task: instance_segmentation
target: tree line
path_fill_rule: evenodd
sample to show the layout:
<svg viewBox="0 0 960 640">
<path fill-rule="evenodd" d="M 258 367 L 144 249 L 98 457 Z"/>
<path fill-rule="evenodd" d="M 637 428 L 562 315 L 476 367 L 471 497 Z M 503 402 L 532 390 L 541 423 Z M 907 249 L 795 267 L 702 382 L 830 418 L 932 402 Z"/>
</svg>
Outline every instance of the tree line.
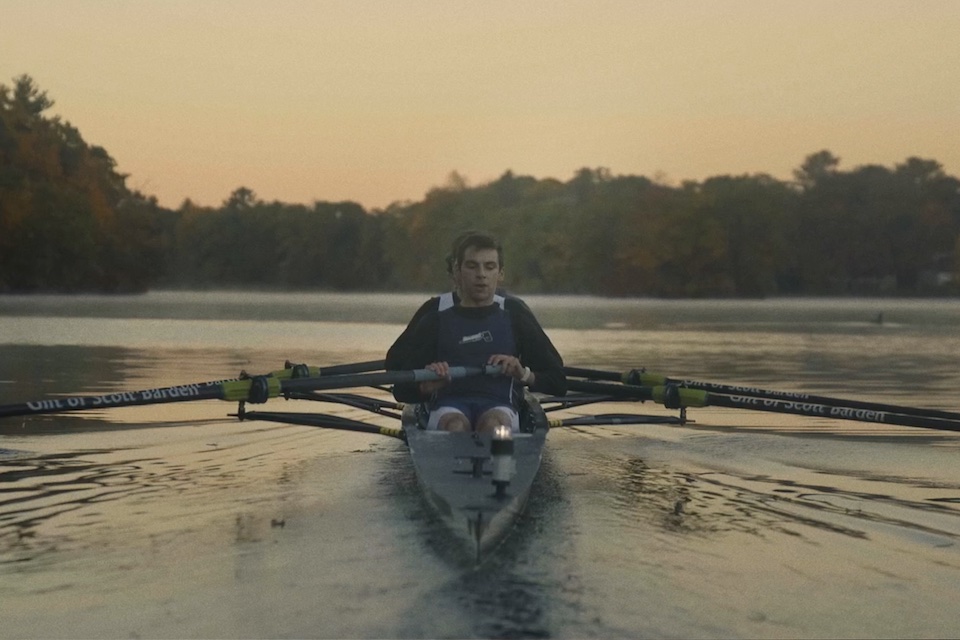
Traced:
<svg viewBox="0 0 960 640">
<path fill-rule="evenodd" d="M 0 292 L 77 291 L 135 292 L 155 288 L 252 288 L 278 290 L 439 290 L 448 286 L 443 263 L 452 239 L 465 229 L 484 229 L 500 237 L 506 252 L 506 286 L 523 293 L 588 293 L 601 295 L 670 297 L 806 295 L 958 295 L 960 288 L 960 183 L 933 159 L 909 158 L 891 168 L 871 164 L 841 171 L 839 159 L 826 149 L 807 156 L 788 182 L 763 174 L 715 177 L 673 185 L 641 176 L 615 176 L 604 168 L 579 170 L 567 182 L 505 173 L 493 181 L 472 187 L 456 172 L 417 202 L 398 202 L 370 212 L 355 202 L 315 202 L 310 205 L 262 201 L 248 187 L 239 187 L 217 207 L 204 207 L 187 200 L 177 209 L 161 208 L 154 197 L 130 190 L 106 149 L 88 144 L 70 123 L 44 115 L 53 103 L 28 76 L 19 76 L 10 88 L 0 84 Z"/>
</svg>

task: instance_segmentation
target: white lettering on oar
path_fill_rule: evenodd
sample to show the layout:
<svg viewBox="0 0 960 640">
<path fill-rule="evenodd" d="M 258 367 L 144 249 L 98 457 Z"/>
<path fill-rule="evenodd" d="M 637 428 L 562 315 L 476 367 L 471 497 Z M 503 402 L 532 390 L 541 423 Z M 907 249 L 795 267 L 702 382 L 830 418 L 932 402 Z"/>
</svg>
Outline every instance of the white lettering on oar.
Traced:
<svg viewBox="0 0 960 640">
<path fill-rule="evenodd" d="M 92 399 L 91 406 L 95 407 L 115 405 L 133 402 L 137 402 L 137 397 L 134 393 L 128 392 L 121 392 L 119 393 L 99 396 Z"/>
<path fill-rule="evenodd" d="M 101 396 L 92 399 L 92 406 L 102 406 L 139 404 L 143 403 L 196 397 L 201 394 L 199 385 L 193 384 L 173 387 L 153 389 L 135 392 L 123 392 Z"/>
<path fill-rule="evenodd" d="M 850 419 L 883 423 L 886 422 L 886 412 L 870 410 L 849 408 L 847 407 L 833 407 L 830 412 L 830 416 Z"/>
<path fill-rule="evenodd" d="M 728 389 L 734 393 L 742 393 L 751 396 L 774 396 L 780 398 L 787 398 L 797 400 L 805 400 L 809 398 L 809 394 L 781 391 L 774 391 L 766 390 L 754 387 L 738 386 L 732 386 Z M 687 382 L 686 381 L 682 384 L 691 386 L 699 383 Z"/>
<path fill-rule="evenodd" d="M 810 403 L 774 400 L 768 400 L 767 403 L 771 406 L 777 406 L 782 407 L 785 411 L 792 412 L 801 413 L 809 415 L 827 415 L 829 409 L 825 405 Z"/>
<path fill-rule="evenodd" d="M 200 386 L 195 384 L 148 390 L 140 392 L 142 401 L 151 401 L 171 399 L 190 398 L 200 395 Z"/>
<path fill-rule="evenodd" d="M 829 407 L 820 404 L 765 398 L 761 398 L 750 396 L 729 396 L 732 401 L 741 406 L 749 408 L 752 407 L 759 407 L 767 410 L 794 413 L 800 413 L 810 415 L 828 415 Z"/>
<path fill-rule="evenodd" d="M 50 400 L 33 401 L 25 403 L 30 411 L 47 411 L 67 408 L 61 400 L 57 399 L 52 399 Z"/>
<path fill-rule="evenodd" d="M 27 402 L 26 407 L 32 412 L 47 412 L 96 407 L 106 407 L 139 404 L 154 401 L 173 400 L 194 398 L 202 395 L 201 384 L 191 384 L 171 387 L 132 392 L 121 392 L 93 397 L 69 397 Z"/>
</svg>

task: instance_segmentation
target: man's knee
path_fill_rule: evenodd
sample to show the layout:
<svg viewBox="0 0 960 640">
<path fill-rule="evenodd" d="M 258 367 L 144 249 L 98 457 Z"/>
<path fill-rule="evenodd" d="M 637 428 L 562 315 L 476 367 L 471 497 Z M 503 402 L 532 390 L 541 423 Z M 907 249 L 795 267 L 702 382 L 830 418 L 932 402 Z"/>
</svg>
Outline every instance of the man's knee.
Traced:
<svg viewBox="0 0 960 640">
<path fill-rule="evenodd" d="M 497 408 L 492 408 L 483 413 L 478 419 L 476 429 L 478 432 L 489 433 L 501 425 L 506 426 L 512 430 L 515 430 L 514 419 L 507 411 Z"/>
<path fill-rule="evenodd" d="M 438 430 L 449 431 L 469 431 L 471 427 L 468 418 L 464 414 L 457 412 L 450 412 L 440 417 L 437 424 Z"/>
</svg>

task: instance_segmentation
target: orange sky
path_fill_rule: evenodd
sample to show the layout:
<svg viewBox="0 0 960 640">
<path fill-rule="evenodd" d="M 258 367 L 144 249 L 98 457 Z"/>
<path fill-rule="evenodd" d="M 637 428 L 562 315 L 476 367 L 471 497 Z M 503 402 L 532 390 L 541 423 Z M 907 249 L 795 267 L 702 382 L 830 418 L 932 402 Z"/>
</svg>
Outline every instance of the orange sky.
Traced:
<svg viewBox="0 0 960 640">
<path fill-rule="evenodd" d="M 249 186 L 263 199 L 297 202 L 350 199 L 374 209 L 399 200 L 418 200 L 455 170 L 477 185 L 506 172 L 567 180 L 581 167 L 607 167 L 615 174 L 658 176 L 673 182 L 716 175 L 765 172 L 786 180 L 807 154 L 826 148 L 842 158 L 842 169 L 872 162 L 890 166 L 914 155 L 937 160 L 952 174 L 960 176 L 960 1 L 950 0 L 624 0 L 478 1 L 442 0 L 76 0 L 0 0 L 0 83 L 26 72 L 57 102 L 52 110 L 78 127 L 88 142 L 105 147 L 129 176 L 128 184 L 175 208 L 187 197 L 203 205 L 219 205 L 236 186 Z"/>
</svg>

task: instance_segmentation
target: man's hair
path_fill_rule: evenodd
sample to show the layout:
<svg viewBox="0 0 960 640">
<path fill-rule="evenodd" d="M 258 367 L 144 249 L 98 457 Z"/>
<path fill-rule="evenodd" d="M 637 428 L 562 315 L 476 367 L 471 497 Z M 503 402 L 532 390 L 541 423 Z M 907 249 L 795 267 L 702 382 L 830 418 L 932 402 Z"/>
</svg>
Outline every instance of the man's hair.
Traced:
<svg viewBox="0 0 960 640">
<path fill-rule="evenodd" d="M 465 239 L 472 235 L 480 233 L 471 229 L 460 234 L 454 239 L 449 252 L 445 259 L 447 271 L 448 274 L 452 276 L 458 260 L 458 253 L 460 245 L 463 241 Z"/>
<path fill-rule="evenodd" d="M 499 267 L 502 269 L 504 265 L 503 252 L 502 246 L 492 235 L 479 232 L 474 232 L 466 235 L 460 241 L 456 251 L 456 255 L 455 266 L 460 266 L 464 258 L 465 253 L 468 248 L 481 249 L 494 249 L 497 251 Z"/>
</svg>

